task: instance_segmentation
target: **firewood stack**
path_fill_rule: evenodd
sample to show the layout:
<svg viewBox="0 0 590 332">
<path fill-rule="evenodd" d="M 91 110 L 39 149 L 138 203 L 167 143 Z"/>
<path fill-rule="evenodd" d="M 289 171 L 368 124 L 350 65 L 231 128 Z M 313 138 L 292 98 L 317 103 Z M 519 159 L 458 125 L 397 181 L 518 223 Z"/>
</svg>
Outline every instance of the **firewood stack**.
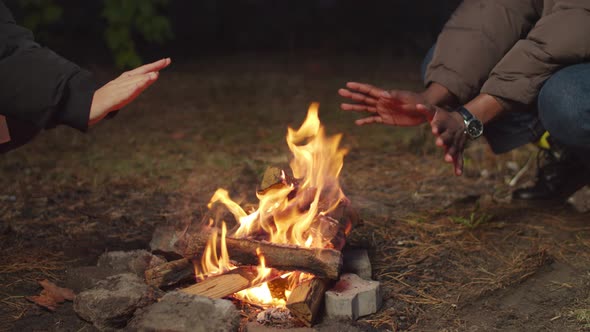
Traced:
<svg viewBox="0 0 590 332">
<path fill-rule="evenodd" d="M 235 238 L 227 236 L 225 242 L 230 259 L 238 268 L 219 275 L 212 276 L 183 289 L 184 292 L 216 298 L 226 297 L 245 289 L 256 286 L 264 282 L 276 280 L 283 274 L 292 271 L 306 272 L 315 275 L 313 279 L 302 282 L 293 289 L 287 301 L 287 306 L 293 316 L 310 327 L 316 320 L 324 298 L 324 294 L 333 281 L 338 279 L 342 268 L 342 255 L 341 251 L 345 244 L 347 235 L 353 226 L 359 224 L 361 220 L 348 199 L 344 198 L 338 202 L 338 206 L 326 215 L 318 215 L 309 232 L 318 232 L 329 244 L 324 248 L 306 248 L 298 246 L 278 244 L 255 238 Z M 146 271 L 146 279 L 149 284 L 161 288 L 173 286 L 183 281 L 195 280 L 193 263 L 200 260 L 211 234 L 215 231 L 221 232 L 213 226 L 203 225 L 196 230 L 186 231 L 179 231 L 170 226 L 157 229 L 150 245 L 154 253 L 159 253 L 169 258 L 178 258 Z M 274 187 L 294 184 L 294 191 L 298 190 L 296 179 L 283 179 L 276 168 L 269 168 L 265 174 L 259 193 Z M 261 280 L 256 279 L 256 267 L 260 264 L 258 252 L 264 256 L 266 268 L 273 268 L 273 273 Z M 302 206 L 300 202 L 296 209 L 309 209 L 309 204 Z M 309 193 L 310 203 L 315 193 Z M 320 205 L 330 203 L 320 201 Z M 217 252 L 221 252 L 221 248 L 217 247 Z"/>
</svg>

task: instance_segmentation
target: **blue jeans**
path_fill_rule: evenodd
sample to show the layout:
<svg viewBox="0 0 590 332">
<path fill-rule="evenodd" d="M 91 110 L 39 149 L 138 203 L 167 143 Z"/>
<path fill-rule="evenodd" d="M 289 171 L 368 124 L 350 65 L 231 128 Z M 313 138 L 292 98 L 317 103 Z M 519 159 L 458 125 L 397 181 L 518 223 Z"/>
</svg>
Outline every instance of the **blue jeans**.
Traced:
<svg viewBox="0 0 590 332">
<path fill-rule="evenodd" d="M 524 144 L 537 141 L 546 129 L 554 140 L 586 161 L 590 161 L 590 63 L 583 63 L 565 67 L 553 74 L 543 85 L 538 96 L 536 110 L 507 112 L 485 125 L 484 134 L 492 150 L 496 153 L 504 153 Z M 435 46 L 433 46 L 426 56 L 422 64 L 422 76 L 424 80 L 426 67 L 432 59 Z"/>
</svg>

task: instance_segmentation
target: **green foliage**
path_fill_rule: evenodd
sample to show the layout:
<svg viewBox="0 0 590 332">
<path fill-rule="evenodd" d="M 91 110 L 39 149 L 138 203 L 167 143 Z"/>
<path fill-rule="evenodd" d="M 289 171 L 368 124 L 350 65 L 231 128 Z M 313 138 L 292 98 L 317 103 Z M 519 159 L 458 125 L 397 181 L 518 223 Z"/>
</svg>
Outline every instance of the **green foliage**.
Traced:
<svg viewBox="0 0 590 332">
<path fill-rule="evenodd" d="M 37 39 L 43 40 L 47 38 L 47 36 L 41 28 L 44 26 L 51 25 L 61 19 L 63 11 L 62 8 L 51 0 L 20 0 L 19 3 L 26 13 L 22 24 L 31 31 L 35 31 Z"/>
<path fill-rule="evenodd" d="M 105 0 L 101 16 L 108 22 L 104 34 L 105 41 L 113 56 L 116 64 L 121 69 L 139 66 L 143 62 L 137 52 L 134 37 L 140 37 L 151 43 L 162 43 L 173 38 L 170 20 L 159 12 L 168 5 L 168 0 Z M 23 25 L 35 33 L 37 40 L 44 41 L 48 39 L 46 32 L 43 28 L 57 22 L 62 18 L 64 9 L 52 0 L 19 0 L 19 4 L 26 14 L 24 18 Z"/>
<path fill-rule="evenodd" d="M 462 225 L 467 228 L 472 229 L 476 228 L 481 225 L 491 220 L 494 216 L 485 212 L 479 211 L 479 206 L 475 206 L 477 207 L 466 217 L 462 216 L 450 216 L 449 219 L 454 223 Z"/>
<path fill-rule="evenodd" d="M 120 68 L 136 67 L 142 62 L 136 50 L 133 38 L 134 33 L 140 34 L 142 38 L 149 42 L 161 43 L 172 38 L 172 31 L 168 18 L 162 15 L 158 14 L 158 8 L 167 5 L 168 0 L 105 0 L 102 15 L 107 21 L 108 25 L 104 35 L 108 46 L 111 50 L 115 58 L 116 65 Z"/>
<path fill-rule="evenodd" d="M 581 309 L 576 309 L 571 312 L 570 315 L 572 316 L 581 324 L 584 329 L 586 329 L 590 328 L 590 309 L 584 308 L 579 308 Z"/>
</svg>

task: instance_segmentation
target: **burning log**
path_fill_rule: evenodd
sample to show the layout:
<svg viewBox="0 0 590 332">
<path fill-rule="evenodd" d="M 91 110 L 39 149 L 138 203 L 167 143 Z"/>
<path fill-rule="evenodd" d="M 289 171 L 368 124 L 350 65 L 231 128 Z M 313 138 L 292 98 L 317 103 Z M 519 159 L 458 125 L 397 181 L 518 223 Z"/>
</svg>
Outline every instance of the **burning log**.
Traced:
<svg viewBox="0 0 590 332">
<path fill-rule="evenodd" d="M 263 195 L 264 193 L 273 187 L 277 186 L 281 186 L 285 184 L 286 180 L 282 178 L 284 173 L 282 169 L 273 166 L 269 166 L 265 171 L 262 179 L 260 188 L 258 191 L 258 193 Z"/>
<path fill-rule="evenodd" d="M 243 290 L 257 285 L 272 279 L 279 277 L 279 273 L 272 273 L 267 277 L 260 280 L 256 280 L 258 273 L 255 267 L 247 266 L 242 266 L 220 275 L 212 276 L 198 283 L 183 289 L 180 291 L 190 294 L 204 296 L 212 298 L 223 298 Z"/>
<path fill-rule="evenodd" d="M 344 197 L 339 202 L 337 207 L 332 211 L 329 214 L 330 217 L 338 221 L 345 229 L 345 233 L 348 235 L 353 227 L 359 226 L 363 224 L 363 221 L 358 212 L 352 205 L 351 201 L 348 198 Z"/>
<path fill-rule="evenodd" d="M 319 237 L 326 240 L 330 244 L 332 248 L 336 250 L 341 251 L 344 246 L 346 242 L 346 237 L 345 230 L 339 222 L 331 217 L 326 215 L 319 215 L 316 219 L 315 223 L 312 226 L 310 231 L 314 236 Z"/>
<path fill-rule="evenodd" d="M 271 189 L 291 185 L 293 186 L 292 194 L 298 193 L 299 188 L 299 184 L 297 180 L 287 175 L 288 174 L 279 168 L 270 166 L 265 170 L 261 184 L 261 189 L 257 191 L 259 195 L 263 195 Z M 355 208 L 352 205 L 349 199 L 345 197 L 341 198 L 336 207 L 327 215 L 338 222 L 344 229 L 347 235 L 353 227 L 364 224 Z M 309 208 L 309 205 L 313 200 L 316 188 L 308 188 L 301 194 L 305 197 L 299 201 L 297 207 L 302 211 Z M 325 201 L 321 201 L 319 205 L 323 206 L 322 210 L 326 209 L 330 204 Z"/>
<path fill-rule="evenodd" d="M 229 255 L 232 260 L 244 265 L 259 265 L 259 259 L 257 253 L 258 248 L 266 261 L 266 266 L 280 270 L 289 271 L 299 270 L 311 273 L 315 275 L 332 279 L 337 279 L 339 275 L 342 264 L 342 256 L 340 251 L 332 249 L 320 248 L 306 248 L 294 246 L 281 245 L 263 241 L 259 241 L 248 239 L 239 239 L 227 237 L 226 244 Z M 185 244 L 177 243 L 177 245 L 184 245 L 182 250 L 183 256 L 192 259 L 198 258 L 203 252 L 208 240 L 211 229 L 205 231 L 185 237 Z M 221 247 L 217 249 L 221 252 Z"/>
<path fill-rule="evenodd" d="M 194 280 L 195 276 L 193 263 L 189 260 L 184 258 L 181 259 L 165 263 L 149 269 L 145 270 L 145 277 L 147 284 L 159 288 L 176 284 L 180 282 Z"/>
<path fill-rule="evenodd" d="M 286 305 L 293 316 L 302 322 L 307 326 L 312 326 L 317 319 L 324 298 L 324 294 L 328 288 L 329 282 L 328 280 L 321 278 L 313 278 L 298 285 L 292 292 L 289 297 Z"/>
</svg>

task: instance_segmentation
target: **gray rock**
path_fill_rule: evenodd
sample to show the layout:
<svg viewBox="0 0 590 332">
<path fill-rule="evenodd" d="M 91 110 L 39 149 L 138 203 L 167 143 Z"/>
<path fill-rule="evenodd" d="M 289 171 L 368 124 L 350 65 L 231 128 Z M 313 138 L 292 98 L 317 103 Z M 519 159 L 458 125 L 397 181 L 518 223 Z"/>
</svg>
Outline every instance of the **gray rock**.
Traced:
<svg viewBox="0 0 590 332">
<path fill-rule="evenodd" d="M 80 267 L 67 268 L 66 275 L 64 283 L 66 287 L 72 289 L 76 293 L 95 287 L 99 281 L 106 279 L 106 278 L 120 273 L 108 268 L 101 268 L 94 266 L 84 266 Z"/>
<path fill-rule="evenodd" d="M 158 226 L 154 231 L 150 244 L 150 248 L 153 253 L 158 254 L 164 255 L 168 260 L 173 260 L 178 259 L 183 257 L 180 250 L 177 248 L 177 244 L 181 241 L 179 235 L 173 226 Z"/>
<path fill-rule="evenodd" d="M 118 274 L 123 273 L 133 273 L 143 278 L 145 271 L 149 268 L 165 263 L 165 260 L 157 256 L 156 256 L 145 250 L 134 250 L 132 251 L 118 251 L 108 252 L 100 256 L 98 260 L 97 267 L 110 269 L 114 271 Z"/>
<path fill-rule="evenodd" d="M 93 323 L 95 327 L 102 331 L 124 327 L 137 309 L 148 305 L 154 302 L 159 294 L 159 291 L 153 289 L 146 285 L 143 279 L 132 273 L 126 273 L 109 277 L 102 281 L 98 282 L 94 288 L 79 293 L 74 300 L 74 311 L 83 319 Z"/>
<path fill-rule="evenodd" d="M 212 299 L 205 297 L 187 294 L 180 292 L 169 292 L 156 303 L 137 312 L 125 330 L 131 331 L 154 332 L 158 331 L 175 332 L 189 331 L 194 332 L 215 332 L 238 331 L 240 320 L 240 314 L 231 301 L 220 299 Z"/>
<path fill-rule="evenodd" d="M 66 276 L 65 285 L 77 293 L 91 288 L 95 287 L 98 282 L 112 276 L 124 273 L 132 273 L 143 279 L 146 269 L 165 263 L 163 259 L 150 253 L 145 250 L 125 251 L 115 251 L 106 253 L 100 256 L 98 261 L 97 266 L 86 266 L 70 268 L 66 271 Z"/>
</svg>

